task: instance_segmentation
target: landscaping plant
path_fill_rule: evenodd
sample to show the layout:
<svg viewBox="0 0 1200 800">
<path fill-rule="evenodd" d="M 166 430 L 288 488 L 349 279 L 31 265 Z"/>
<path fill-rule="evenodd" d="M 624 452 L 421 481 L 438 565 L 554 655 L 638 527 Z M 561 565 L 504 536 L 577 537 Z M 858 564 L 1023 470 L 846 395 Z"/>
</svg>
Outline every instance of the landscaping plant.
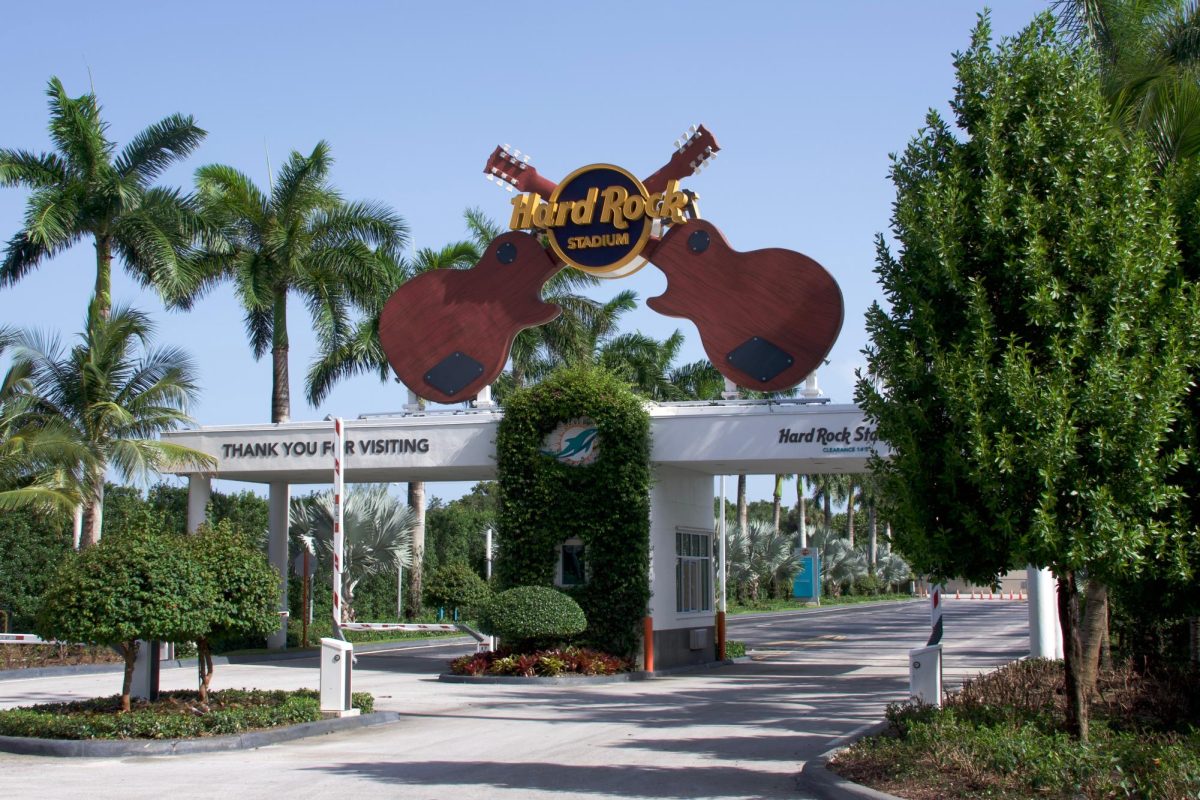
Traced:
<svg viewBox="0 0 1200 800">
<path fill-rule="evenodd" d="M 189 641 L 208 628 L 213 599 L 210 581 L 203 566 L 191 558 L 179 535 L 162 532 L 148 515 L 140 515 L 126 529 L 103 538 L 98 545 L 69 556 L 59 568 L 44 595 L 35 628 L 41 637 L 76 642 L 109 645 L 119 650 L 125 662 L 120 707 L 128 712 L 138 640 Z"/>
<path fill-rule="evenodd" d="M 587 627 L 587 620 L 581 607 L 568 595 L 545 586 L 524 586 L 501 592 L 491 599 L 481 610 L 479 624 L 483 633 L 498 637 L 507 648 L 518 653 L 563 643 L 583 632 Z"/>
</svg>

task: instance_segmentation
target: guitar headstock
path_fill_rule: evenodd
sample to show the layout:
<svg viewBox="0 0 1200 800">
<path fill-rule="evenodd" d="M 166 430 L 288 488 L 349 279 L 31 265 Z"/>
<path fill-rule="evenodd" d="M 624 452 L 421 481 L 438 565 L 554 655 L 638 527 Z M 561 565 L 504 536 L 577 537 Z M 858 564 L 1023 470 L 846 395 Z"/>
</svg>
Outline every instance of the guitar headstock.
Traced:
<svg viewBox="0 0 1200 800">
<path fill-rule="evenodd" d="M 548 198 L 554 187 L 553 183 L 540 176 L 535 168 L 531 165 L 529 156 L 505 144 L 496 148 L 488 159 L 484 172 L 488 179 L 510 192 L 515 190 L 523 193 L 532 192 Z"/>
<path fill-rule="evenodd" d="M 703 124 L 691 126 L 674 144 L 676 150 L 667 164 L 644 181 L 647 190 L 652 192 L 662 191 L 668 180 L 681 180 L 703 170 L 715 157 L 720 148 L 714 136 Z"/>
</svg>

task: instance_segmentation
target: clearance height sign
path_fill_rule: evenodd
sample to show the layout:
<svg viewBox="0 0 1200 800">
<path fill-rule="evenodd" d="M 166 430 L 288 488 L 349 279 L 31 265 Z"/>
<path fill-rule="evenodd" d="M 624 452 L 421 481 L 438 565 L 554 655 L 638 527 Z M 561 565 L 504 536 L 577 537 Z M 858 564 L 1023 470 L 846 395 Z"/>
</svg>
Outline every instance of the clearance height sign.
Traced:
<svg viewBox="0 0 1200 800">
<path fill-rule="evenodd" d="M 557 186 L 548 202 L 533 193 L 514 196 L 510 228 L 516 230 L 541 229 L 546 231 L 553 251 L 567 265 L 604 278 L 624 277 L 644 264 L 638 258 L 650 237 L 655 219 L 676 223 L 685 223 L 684 210 L 690 202 L 690 196 L 679 189 L 679 181 L 669 180 L 663 192 L 650 194 L 638 178 L 622 168 L 608 164 L 596 164 L 577 169 Z"/>
</svg>

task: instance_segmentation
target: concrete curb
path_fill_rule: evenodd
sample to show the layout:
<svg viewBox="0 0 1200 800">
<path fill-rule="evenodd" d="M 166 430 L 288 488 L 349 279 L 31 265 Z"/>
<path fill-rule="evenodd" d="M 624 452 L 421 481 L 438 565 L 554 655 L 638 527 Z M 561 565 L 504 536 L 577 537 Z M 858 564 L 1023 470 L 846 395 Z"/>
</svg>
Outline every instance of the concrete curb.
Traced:
<svg viewBox="0 0 1200 800">
<path fill-rule="evenodd" d="M 819 800 L 904 800 L 896 796 L 855 783 L 838 775 L 829 769 L 829 763 L 836 755 L 858 739 L 879 734 L 890 726 L 886 720 L 876 723 L 872 723 L 835 740 L 835 745 L 815 759 L 806 762 L 796 780 L 799 789 L 813 794 Z"/>
<path fill-rule="evenodd" d="M 120 673 L 125 667 L 120 663 L 88 664 L 0 670 L 0 681 L 89 674 Z M 213 657 L 214 666 L 236 664 L 251 664 L 319 657 L 320 648 L 310 648 L 305 650 L 295 649 L 272 653 L 234 655 Z M 355 644 L 355 653 L 368 653 L 373 651 L 394 649 L 409 642 L 438 642 L 443 641 L 447 644 L 467 643 L 475 641 L 468 636 L 434 637 L 426 639 L 408 639 L 389 642 L 368 642 Z M 196 658 L 160 661 L 160 669 L 196 668 Z"/>
<path fill-rule="evenodd" d="M 22 755 L 62 757 L 113 758 L 135 756 L 177 755 L 253 749 L 297 739 L 398 722 L 403 717 L 397 712 L 384 711 L 355 717 L 333 718 L 272 729 L 252 731 L 240 734 L 189 739 L 155 740 L 62 740 L 25 737 L 0 736 L 0 751 Z"/>
</svg>

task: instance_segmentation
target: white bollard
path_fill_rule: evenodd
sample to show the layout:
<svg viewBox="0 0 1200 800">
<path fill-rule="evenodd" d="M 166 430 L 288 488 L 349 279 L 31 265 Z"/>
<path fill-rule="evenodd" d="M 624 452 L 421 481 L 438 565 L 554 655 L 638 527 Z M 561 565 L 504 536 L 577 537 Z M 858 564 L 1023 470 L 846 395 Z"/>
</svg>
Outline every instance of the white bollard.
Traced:
<svg viewBox="0 0 1200 800">
<path fill-rule="evenodd" d="M 360 711 L 351 707 L 352 683 L 353 645 L 349 642 L 331 638 L 321 638 L 320 684 L 320 710 L 324 716 L 356 716 Z"/>
<path fill-rule="evenodd" d="M 941 706 L 942 684 L 942 646 L 938 644 L 909 650 L 910 699 L 937 707 Z"/>
</svg>

